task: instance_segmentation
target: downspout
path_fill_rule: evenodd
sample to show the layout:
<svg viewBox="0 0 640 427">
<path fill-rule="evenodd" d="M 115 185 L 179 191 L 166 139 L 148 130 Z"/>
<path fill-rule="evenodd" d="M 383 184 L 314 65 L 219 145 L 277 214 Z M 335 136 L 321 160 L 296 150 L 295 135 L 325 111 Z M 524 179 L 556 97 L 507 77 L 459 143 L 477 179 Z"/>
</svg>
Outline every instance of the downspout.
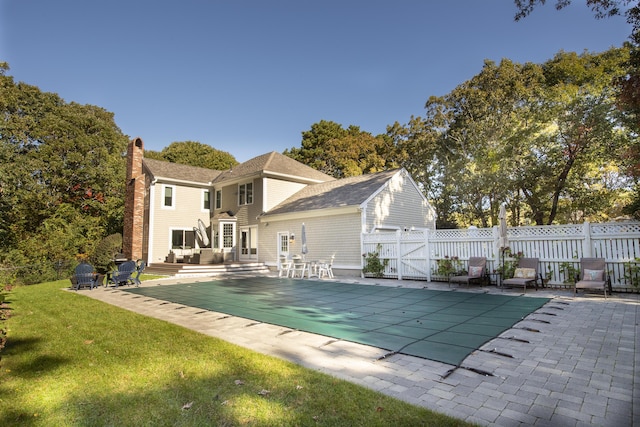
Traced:
<svg viewBox="0 0 640 427">
<path fill-rule="evenodd" d="M 154 227 L 155 209 L 155 185 L 157 181 L 155 179 L 150 183 L 149 190 L 149 221 L 148 228 L 149 226 L 148 237 L 148 263 L 150 264 L 154 262 L 154 257 L 153 259 L 154 251 L 154 241 L 155 231 Z"/>
<path fill-rule="evenodd" d="M 361 217 L 361 222 L 360 245 L 360 254 L 364 254 L 364 234 L 366 231 L 366 205 L 360 207 Z M 360 256 L 360 270 L 361 278 L 364 278 L 364 257 Z"/>
</svg>

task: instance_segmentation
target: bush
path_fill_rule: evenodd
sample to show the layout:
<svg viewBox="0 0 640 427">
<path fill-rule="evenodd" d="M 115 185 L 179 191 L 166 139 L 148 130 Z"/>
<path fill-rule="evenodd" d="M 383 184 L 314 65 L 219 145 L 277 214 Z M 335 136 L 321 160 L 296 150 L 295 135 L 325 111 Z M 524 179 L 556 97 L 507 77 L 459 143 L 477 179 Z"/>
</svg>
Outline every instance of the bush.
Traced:
<svg viewBox="0 0 640 427">
<path fill-rule="evenodd" d="M 381 260 L 379 255 L 383 245 L 378 244 L 376 252 L 369 252 L 368 254 L 364 255 L 365 259 L 365 264 L 363 269 L 363 273 L 368 274 L 372 274 L 375 278 L 380 278 L 384 276 L 384 271 L 389 262 L 388 259 Z"/>
<path fill-rule="evenodd" d="M 435 271 L 436 275 L 446 277 L 448 278 L 451 275 L 457 274 L 461 272 L 463 268 L 462 262 L 458 259 L 460 258 L 456 256 L 449 257 L 447 254 L 445 257 L 437 260 L 436 263 L 436 269 Z"/>
<path fill-rule="evenodd" d="M 89 257 L 89 261 L 94 267 L 98 273 L 105 274 L 114 268 L 114 258 L 122 250 L 122 235 L 118 233 L 115 233 L 104 238 L 97 244 L 92 255 Z"/>
</svg>

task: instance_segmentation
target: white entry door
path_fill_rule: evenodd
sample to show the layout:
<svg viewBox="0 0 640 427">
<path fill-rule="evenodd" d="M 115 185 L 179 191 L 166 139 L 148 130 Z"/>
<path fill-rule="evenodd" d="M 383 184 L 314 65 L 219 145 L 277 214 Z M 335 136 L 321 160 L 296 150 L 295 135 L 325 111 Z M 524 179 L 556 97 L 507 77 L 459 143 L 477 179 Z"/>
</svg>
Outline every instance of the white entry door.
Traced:
<svg viewBox="0 0 640 427">
<path fill-rule="evenodd" d="M 281 256 L 288 257 L 290 252 L 289 253 L 290 243 L 290 237 L 289 232 L 278 232 L 277 240 L 278 256 L 278 264 Z M 280 268 L 279 264 L 277 268 Z"/>
</svg>

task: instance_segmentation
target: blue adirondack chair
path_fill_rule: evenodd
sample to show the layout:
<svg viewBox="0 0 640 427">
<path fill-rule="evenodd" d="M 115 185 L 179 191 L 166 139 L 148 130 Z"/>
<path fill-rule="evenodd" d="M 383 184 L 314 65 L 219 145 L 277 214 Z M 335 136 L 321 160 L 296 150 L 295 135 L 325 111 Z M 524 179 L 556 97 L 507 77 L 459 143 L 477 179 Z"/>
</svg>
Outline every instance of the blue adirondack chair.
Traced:
<svg viewBox="0 0 640 427">
<path fill-rule="evenodd" d="M 126 285 L 130 283 L 131 277 L 136 271 L 136 265 L 135 261 L 126 261 L 118 266 L 117 270 L 112 272 L 109 279 L 109 283 L 113 284 L 116 288 L 121 285 Z"/>
<path fill-rule="evenodd" d="M 83 262 L 76 267 L 72 281 L 74 289 L 78 290 L 82 287 L 87 286 L 91 289 L 98 286 L 97 281 L 97 276 L 94 271 L 94 267 L 90 264 Z"/>
<path fill-rule="evenodd" d="M 135 271 L 135 276 L 131 276 L 129 283 L 133 285 L 138 286 L 141 284 L 140 277 L 146 266 L 146 265 L 145 261 L 140 261 L 137 266 L 136 273 Z"/>
</svg>

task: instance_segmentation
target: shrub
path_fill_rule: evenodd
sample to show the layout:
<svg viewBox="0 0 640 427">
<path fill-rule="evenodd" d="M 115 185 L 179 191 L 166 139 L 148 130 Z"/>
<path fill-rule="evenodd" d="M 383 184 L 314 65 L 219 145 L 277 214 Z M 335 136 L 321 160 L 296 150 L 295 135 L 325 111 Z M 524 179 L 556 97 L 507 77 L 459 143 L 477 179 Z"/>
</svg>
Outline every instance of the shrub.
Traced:
<svg viewBox="0 0 640 427">
<path fill-rule="evenodd" d="M 453 274 L 458 274 L 462 269 L 462 263 L 457 256 L 445 256 L 445 257 L 436 261 L 436 275 L 447 277 Z"/>
<path fill-rule="evenodd" d="M 89 261 L 94 267 L 98 273 L 104 274 L 113 269 L 115 256 L 122 250 L 122 235 L 118 233 L 115 233 L 104 238 L 97 244 L 92 255 L 89 257 Z"/>
<path fill-rule="evenodd" d="M 363 273 L 367 274 L 371 274 L 375 277 L 379 278 L 384 276 L 384 271 L 390 261 L 387 259 L 381 260 L 379 255 L 382 247 L 379 243 L 376 252 L 369 252 L 368 254 L 364 255 L 365 259 L 365 264 L 363 269 Z"/>
</svg>

